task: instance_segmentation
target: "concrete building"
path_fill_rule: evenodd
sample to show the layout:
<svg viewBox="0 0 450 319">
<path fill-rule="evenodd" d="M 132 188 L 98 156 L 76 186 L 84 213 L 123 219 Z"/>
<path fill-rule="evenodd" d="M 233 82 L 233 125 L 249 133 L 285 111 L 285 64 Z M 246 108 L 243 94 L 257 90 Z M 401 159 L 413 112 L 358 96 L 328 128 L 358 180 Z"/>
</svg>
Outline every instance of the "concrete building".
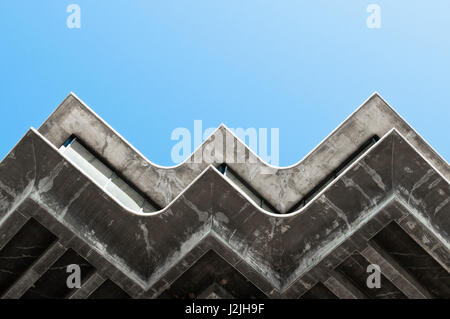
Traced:
<svg viewBox="0 0 450 319">
<path fill-rule="evenodd" d="M 377 94 L 373 95 L 301 161 L 291 167 L 279 168 L 265 164 L 222 124 L 186 162 L 174 167 L 161 167 L 150 162 L 74 95 L 70 94 L 38 130 L 31 128 L 0 164 L 0 293 L 3 298 L 450 298 L 450 168 L 447 162 Z M 72 264 L 80 265 L 81 284 L 80 288 L 69 288 L 67 266 Z M 371 263 L 380 269 L 380 288 L 369 288 Z"/>
</svg>

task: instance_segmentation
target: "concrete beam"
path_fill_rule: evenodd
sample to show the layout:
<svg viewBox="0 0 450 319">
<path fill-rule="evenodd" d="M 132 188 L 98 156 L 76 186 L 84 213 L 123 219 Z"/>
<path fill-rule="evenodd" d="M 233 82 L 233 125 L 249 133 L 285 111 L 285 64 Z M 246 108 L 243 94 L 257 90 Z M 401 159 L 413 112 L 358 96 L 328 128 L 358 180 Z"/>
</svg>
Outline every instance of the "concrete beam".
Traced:
<svg viewBox="0 0 450 319">
<path fill-rule="evenodd" d="M 98 272 L 96 272 L 90 276 L 82 285 L 80 288 L 75 290 L 71 293 L 69 295 L 66 299 L 86 299 L 105 282 L 106 279 L 101 276 Z"/>
<path fill-rule="evenodd" d="M 428 290 L 424 287 L 405 269 L 386 251 L 375 242 L 372 240 L 368 242 L 368 246 L 361 253 L 370 263 L 379 265 L 382 274 L 387 278 L 409 298 L 414 299 L 427 299 L 432 297 Z"/>
<path fill-rule="evenodd" d="M 43 274 L 66 252 L 66 248 L 61 245 L 57 240 L 32 264 L 28 270 L 23 273 L 19 279 L 6 291 L 2 297 L 2 299 L 17 299 L 21 297 Z"/>
<path fill-rule="evenodd" d="M 366 299 L 367 297 L 355 286 L 350 281 L 346 276 L 336 271 L 330 272 L 331 276 L 324 282 L 325 286 L 336 295 L 339 299 Z"/>
</svg>

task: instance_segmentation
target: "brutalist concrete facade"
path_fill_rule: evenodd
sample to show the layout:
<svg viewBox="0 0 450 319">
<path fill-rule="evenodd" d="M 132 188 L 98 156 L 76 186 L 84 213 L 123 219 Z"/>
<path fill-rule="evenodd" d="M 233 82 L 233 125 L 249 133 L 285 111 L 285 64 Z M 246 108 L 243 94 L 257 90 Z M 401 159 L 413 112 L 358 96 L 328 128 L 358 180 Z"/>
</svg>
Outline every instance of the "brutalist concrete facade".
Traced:
<svg viewBox="0 0 450 319">
<path fill-rule="evenodd" d="M 377 94 L 373 95 L 300 162 L 288 168 L 273 167 L 263 162 L 222 124 L 183 164 L 168 168 L 152 164 L 74 95 L 70 94 L 38 130 L 31 128 L 0 164 L 0 292 L 3 298 L 450 298 L 450 166 Z M 82 284 L 79 289 L 68 289 L 66 267 L 69 263 L 81 266 Z M 381 272 L 381 288 L 371 288 L 366 285 L 369 264 L 379 265 Z M 223 145 L 223 152 L 212 151 L 212 145 Z"/>
</svg>

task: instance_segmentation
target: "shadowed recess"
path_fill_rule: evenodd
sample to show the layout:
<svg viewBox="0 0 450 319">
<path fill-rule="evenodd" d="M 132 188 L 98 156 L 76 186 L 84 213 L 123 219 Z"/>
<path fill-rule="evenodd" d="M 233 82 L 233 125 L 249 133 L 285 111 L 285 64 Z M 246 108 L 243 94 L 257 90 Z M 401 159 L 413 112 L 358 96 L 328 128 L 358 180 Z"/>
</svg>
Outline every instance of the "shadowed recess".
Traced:
<svg viewBox="0 0 450 319">
<path fill-rule="evenodd" d="M 304 294 L 302 295 L 300 299 L 338 299 L 336 295 L 335 295 L 324 285 L 320 282 L 316 284 Z"/>
<path fill-rule="evenodd" d="M 211 285 L 215 283 L 221 287 L 234 298 L 266 298 L 264 294 L 248 280 L 222 258 L 211 250 L 204 255 L 190 268 L 181 276 L 165 291 L 158 297 L 162 298 L 193 299 L 203 297 L 202 293 Z"/>
<path fill-rule="evenodd" d="M 0 252 L 0 293 L 4 293 L 33 263 L 52 243 L 56 238 L 54 235 L 34 219 L 30 219 L 7 244 Z"/>
<path fill-rule="evenodd" d="M 389 281 L 386 277 L 381 274 L 380 288 L 368 288 L 366 281 L 368 277 L 373 272 L 367 272 L 367 268 L 370 264 L 365 258 L 358 253 L 355 252 L 337 267 L 337 270 L 343 274 L 363 293 L 370 298 L 383 299 L 403 299 L 407 298 L 404 294 Z"/>
<path fill-rule="evenodd" d="M 392 222 L 374 237 L 375 241 L 381 246 L 402 266 L 414 277 L 428 289 L 430 293 L 436 297 L 443 298 L 450 298 L 450 274 L 437 262 L 419 245 L 395 222 Z"/>
<path fill-rule="evenodd" d="M 91 275 L 94 269 L 88 262 L 74 251 L 70 249 L 63 255 L 59 258 L 27 292 L 23 295 L 22 299 L 44 299 L 65 298 L 73 289 L 69 288 L 67 284 L 67 278 L 72 274 L 67 272 L 67 266 L 73 264 L 80 266 L 81 284 Z"/>
<path fill-rule="evenodd" d="M 129 295 L 113 282 L 110 280 L 106 280 L 99 288 L 90 295 L 88 299 L 129 299 L 130 297 Z"/>
</svg>

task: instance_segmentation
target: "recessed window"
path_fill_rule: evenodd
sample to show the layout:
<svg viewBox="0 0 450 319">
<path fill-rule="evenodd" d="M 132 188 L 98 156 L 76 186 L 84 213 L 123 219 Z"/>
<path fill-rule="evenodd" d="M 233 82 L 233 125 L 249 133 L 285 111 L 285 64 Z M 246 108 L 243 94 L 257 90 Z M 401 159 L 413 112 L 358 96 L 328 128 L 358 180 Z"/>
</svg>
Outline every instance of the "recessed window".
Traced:
<svg viewBox="0 0 450 319">
<path fill-rule="evenodd" d="M 157 206 L 138 192 L 121 178 L 121 177 L 106 165 L 91 152 L 75 137 L 71 137 L 58 149 L 77 166 L 81 170 L 93 180 L 105 191 L 126 207 L 132 210 L 140 212 L 153 212 L 158 210 Z"/>
</svg>

